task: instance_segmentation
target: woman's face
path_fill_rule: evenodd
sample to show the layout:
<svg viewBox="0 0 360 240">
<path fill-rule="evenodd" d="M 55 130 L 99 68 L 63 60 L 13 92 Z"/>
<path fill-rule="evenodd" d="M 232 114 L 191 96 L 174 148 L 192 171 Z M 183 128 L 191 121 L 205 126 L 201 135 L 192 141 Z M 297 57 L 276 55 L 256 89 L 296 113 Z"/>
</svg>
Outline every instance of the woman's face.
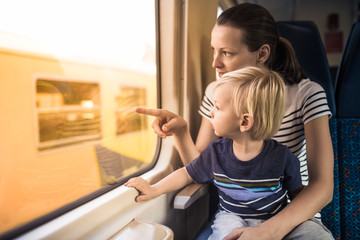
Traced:
<svg viewBox="0 0 360 240">
<path fill-rule="evenodd" d="M 216 70 L 220 78 L 224 73 L 232 71 L 247 66 L 255 66 L 257 63 L 257 56 L 258 51 L 250 52 L 248 49 L 247 45 L 244 44 L 242 40 L 243 33 L 240 29 L 229 26 L 221 25 L 216 24 L 212 30 L 211 39 L 211 44 L 213 51 L 213 60 L 212 65 Z"/>
</svg>

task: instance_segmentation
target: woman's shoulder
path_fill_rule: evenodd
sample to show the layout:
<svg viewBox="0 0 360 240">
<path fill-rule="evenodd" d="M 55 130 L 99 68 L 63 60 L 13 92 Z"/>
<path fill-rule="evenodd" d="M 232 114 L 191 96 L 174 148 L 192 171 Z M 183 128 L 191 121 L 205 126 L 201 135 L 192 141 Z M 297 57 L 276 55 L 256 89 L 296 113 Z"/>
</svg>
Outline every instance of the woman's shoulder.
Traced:
<svg viewBox="0 0 360 240">
<path fill-rule="evenodd" d="M 210 112 L 213 107 L 214 89 L 217 82 L 216 81 L 212 81 L 207 87 L 204 94 L 203 99 L 200 106 L 198 111 L 203 117 L 207 119 L 211 119 Z"/>
<path fill-rule="evenodd" d="M 311 81 L 311 80 L 307 78 L 308 79 L 302 79 L 299 83 L 288 86 L 288 89 L 291 91 L 301 92 L 304 93 L 309 92 L 313 92 L 324 91 L 323 87 L 319 84 L 317 82 Z"/>
<path fill-rule="evenodd" d="M 291 96 L 291 97 L 288 101 L 301 103 L 302 102 L 309 98 L 323 98 L 323 96 L 326 96 L 323 87 L 319 84 L 309 79 L 304 79 L 299 82 L 299 83 L 287 86 L 287 96 Z"/>
<path fill-rule="evenodd" d="M 287 86 L 287 101 L 288 101 L 285 115 L 289 116 L 294 113 L 299 116 L 302 116 L 302 122 L 306 123 L 311 120 L 324 115 L 331 115 L 331 113 L 328 106 L 326 94 L 324 88 L 320 84 L 310 80 L 311 79 L 302 79 L 299 83 Z"/>
</svg>

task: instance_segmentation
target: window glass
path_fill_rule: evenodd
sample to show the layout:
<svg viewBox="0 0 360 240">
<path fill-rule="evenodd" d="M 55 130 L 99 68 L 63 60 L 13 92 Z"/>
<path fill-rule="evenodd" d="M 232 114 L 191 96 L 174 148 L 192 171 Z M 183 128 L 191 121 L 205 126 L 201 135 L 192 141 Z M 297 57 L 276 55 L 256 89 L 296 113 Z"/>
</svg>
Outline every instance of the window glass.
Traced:
<svg viewBox="0 0 360 240">
<path fill-rule="evenodd" d="M 121 135 L 130 132 L 138 131 L 146 127 L 146 119 L 145 115 L 141 115 L 133 113 L 133 107 L 140 106 L 146 106 L 146 87 L 129 87 L 123 86 L 119 88 L 119 92 L 116 97 L 117 107 L 116 117 L 117 135 Z"/>
<path fill-rule="evenodd" d="M 0 159 L 0 235 L 5 233 L 91 194 L 132 174 L 150 166 L 156 153 L 157 138 L 150 127 L 151 118 L 134 113 L 133 108 L 139 106 L 153 108 L 157 107 L 157 94 L 155 11 L 155 1 L 143 0 L 134 1 L 114 0 L 8 0 L 0 2 L 0 80 L 2 84 L 0 91 L 0 151 L 2 155 Z"/>
<path fill-rule="evenodd" d="M 36 83 L 36 107 L 37 109 L 39 142 L 38 149 L 43 150 L 74 144 L 85 141 L 101 139 L 100 104 L 99 84 L 95 83 L 72 82 L 66 81 L 55 81 L 40 79 Z"/>
</svg>

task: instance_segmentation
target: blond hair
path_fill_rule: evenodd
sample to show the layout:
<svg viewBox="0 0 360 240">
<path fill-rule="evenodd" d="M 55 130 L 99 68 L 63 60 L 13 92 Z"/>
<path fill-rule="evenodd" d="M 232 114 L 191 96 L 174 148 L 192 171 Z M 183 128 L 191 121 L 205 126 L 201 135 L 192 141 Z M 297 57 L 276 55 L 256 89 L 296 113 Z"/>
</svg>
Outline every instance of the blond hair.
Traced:
<svg viewBox="0 0 360 240">
<path fill-rule="evenodd" d="M 250 132 L 252 137 L 257 140 L 271 138 L 279 129 L 284 115 L 285 107 L 285 83 L 279 74 L 271 70 L 255 67 L 246 67 L 241 69 L 226 73 L 222 77 L 218 82 L 215 88 L 224 84 L 233 84 L 232 102 L 236 115 L 240 118 L 243 114 L 247 113 L 254 118 L 254 124 Z"/>
</svg>

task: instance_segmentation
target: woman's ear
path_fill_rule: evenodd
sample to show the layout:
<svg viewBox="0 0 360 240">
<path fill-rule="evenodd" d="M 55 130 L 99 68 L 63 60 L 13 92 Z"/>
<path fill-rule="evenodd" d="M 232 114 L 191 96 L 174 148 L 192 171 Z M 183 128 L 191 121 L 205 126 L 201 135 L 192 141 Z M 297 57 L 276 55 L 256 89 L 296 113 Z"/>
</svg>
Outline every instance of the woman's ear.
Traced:
<svg viewBox="0 0 360 240">
<path fill-rule="evenodd" d="M 259 48 L 257 56 L 257 63 L 260 64 L 264 64 L 266 62 L 270 55 L 270 46 L 268 44 L 264 44 Z"/>
<path fill-rule="evenodd" d="M 244 113 L 240 119 L 240 131 L 243 132 L 249 131 L 253 126 L 254 124 L 254 119 L 250 114 L 246 113 L 245 114 Z"/>
</svg>

